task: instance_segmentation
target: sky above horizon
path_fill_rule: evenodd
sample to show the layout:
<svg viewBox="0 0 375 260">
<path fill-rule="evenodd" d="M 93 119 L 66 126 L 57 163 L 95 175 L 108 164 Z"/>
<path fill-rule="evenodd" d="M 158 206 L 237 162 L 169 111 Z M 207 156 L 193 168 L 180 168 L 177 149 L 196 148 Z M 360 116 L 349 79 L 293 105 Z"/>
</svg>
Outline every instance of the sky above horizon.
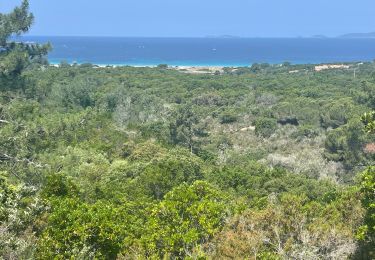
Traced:
<svg viewBox="0 0 375 260">
<path fill-rule="evenodd" d="M 230 35 L 244 37 L 305 37 L 317 35 L 335 36 L 348 33 L 359 32 L 375 32 L 375 0 L 244 0 L 108 0 L 104 1 L 86 0 L 30 0 L 30 7 L 35 16 L 35 22 L 29 34 L 33 35 L 54 36 L 125 36 L 148 37 L 196 37 Z M 17 5 L 21 3 L 21 0 L 1 0 L 0 5 L 0 13 L 8 12 Z"/>
</svg>

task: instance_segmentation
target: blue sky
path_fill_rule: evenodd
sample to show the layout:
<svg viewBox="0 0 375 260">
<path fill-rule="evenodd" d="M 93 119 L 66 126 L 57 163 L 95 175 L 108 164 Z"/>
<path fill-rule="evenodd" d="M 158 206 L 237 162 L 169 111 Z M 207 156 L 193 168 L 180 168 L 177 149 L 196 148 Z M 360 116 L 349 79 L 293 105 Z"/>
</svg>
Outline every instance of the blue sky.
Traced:
<svg viewBox="0 0 375 260">
<path fill-rule="evenodd" d="M 35 23 L 30 33 L 32 35 L 54 35 L 107 36 L 133 36 L 188 37 L 214 35 L 233 35 L 245 37 L 286 37 L 309 36 L 320 34 L 331 36 L 354 32 L 370 32 L 375 31 L 375 0 L 369 0 L 47 0 L 30 0 L 31 9 L 36 17 Z M 0 0 L 0 12 L 5 12 L 21 2 L 20 0 Z"/>
</svg>

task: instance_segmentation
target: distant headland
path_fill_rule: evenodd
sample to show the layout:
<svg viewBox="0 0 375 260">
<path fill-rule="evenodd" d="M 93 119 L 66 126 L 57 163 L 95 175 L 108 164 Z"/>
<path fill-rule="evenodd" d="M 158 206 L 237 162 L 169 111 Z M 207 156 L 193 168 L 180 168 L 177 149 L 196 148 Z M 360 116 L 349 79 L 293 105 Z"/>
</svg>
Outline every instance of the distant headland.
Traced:
<svg viewBox="0 0 375 260">
<path fill-rule="evenodd" d="M 371 32 L 367 33 L 350 33 L 338 36 L 338 38 L 375 38 L 375 32 Z"/>
</svg>

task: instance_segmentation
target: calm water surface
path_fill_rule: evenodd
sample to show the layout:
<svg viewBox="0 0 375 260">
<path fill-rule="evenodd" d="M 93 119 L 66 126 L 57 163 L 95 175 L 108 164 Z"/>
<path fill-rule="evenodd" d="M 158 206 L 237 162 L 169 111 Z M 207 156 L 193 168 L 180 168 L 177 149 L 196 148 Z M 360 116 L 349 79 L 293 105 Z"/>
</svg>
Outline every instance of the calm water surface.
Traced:
<svg viewBox="0 0 375 260">
<path fill-rule="evenodd" d="M 100 37 L 31 37 L 21 37 L 23 41 L 36 42 L 40 43 L 49 42 L 53 44 L 53 50 L 49 55 L 49 62 L 54 63 L 67 62 L 121 65 L 155 65 L 159 64 L 180 65 L 194 65 L 247 66 L 253 63 L 280 63 L 287 61 L 294 63 L 314 63 L 337 62 L 370 61 L 375 60 L 375 39 L 272 39 L 247 39 L 243 38 L 229 39 L 203 38 L 122 38 Z"/>
</svg>

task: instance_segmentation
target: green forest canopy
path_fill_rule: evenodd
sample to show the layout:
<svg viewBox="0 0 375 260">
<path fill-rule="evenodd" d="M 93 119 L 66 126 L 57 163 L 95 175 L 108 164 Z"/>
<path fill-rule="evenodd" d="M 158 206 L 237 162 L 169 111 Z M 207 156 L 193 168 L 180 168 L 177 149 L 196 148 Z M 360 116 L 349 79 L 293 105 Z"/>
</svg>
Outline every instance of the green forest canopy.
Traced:
<svg viewBox="0 0 375 260">
<path fill-rule="evenodd" d="M 28 2 L 24 2 L 10 14 L 0 14 L 0 230 L 0 253 L 4 259 L 127 258 L 157 258 L 341 259 L 348 258 L 369 259 L 374 257 L 374 166 L 375 142 L 372 127 L 373 113 L 363 114 L 375 109 L 375 63 L 349 64 L 358 71 L 355 79 L 349 70 L 314 71 L 311 65 L 255 65 L 249 68 L 225 69 L 224 73 L 197 75 L 178 72 L 163 66 L 155 68 L 112 67 L 100 68 L 90 65 L 62 65 L 58 68 L 49 66 L 43 58 L 50 47 L 15 43 L 9 40 L 12 35 L 28 32 L 34 18 L 28 11 Z"/>
</svg>

